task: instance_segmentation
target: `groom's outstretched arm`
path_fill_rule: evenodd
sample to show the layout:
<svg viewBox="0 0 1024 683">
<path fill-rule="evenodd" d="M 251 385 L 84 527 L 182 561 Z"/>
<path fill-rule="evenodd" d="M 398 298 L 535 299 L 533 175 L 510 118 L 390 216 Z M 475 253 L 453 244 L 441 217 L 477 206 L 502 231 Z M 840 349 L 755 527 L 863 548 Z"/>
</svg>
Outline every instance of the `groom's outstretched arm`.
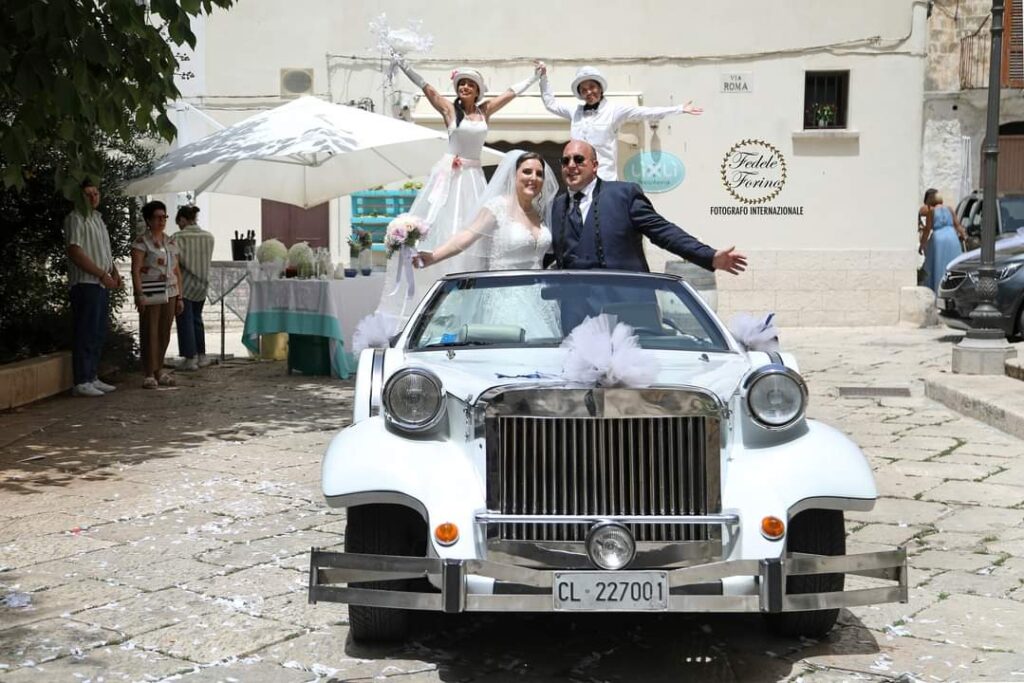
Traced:
<svg viewBox="0 0 1024 683">
<path fill-rule="evenodd" d="M 630 184 L 630 216 L 632 225 L 656 245 L 672 253 L 708 270 L 714 270 L 715 249 L 697 239 L 678 226 L 670 222 L 656 212 L 650 201 L 637 185 Z"/>
</svg>

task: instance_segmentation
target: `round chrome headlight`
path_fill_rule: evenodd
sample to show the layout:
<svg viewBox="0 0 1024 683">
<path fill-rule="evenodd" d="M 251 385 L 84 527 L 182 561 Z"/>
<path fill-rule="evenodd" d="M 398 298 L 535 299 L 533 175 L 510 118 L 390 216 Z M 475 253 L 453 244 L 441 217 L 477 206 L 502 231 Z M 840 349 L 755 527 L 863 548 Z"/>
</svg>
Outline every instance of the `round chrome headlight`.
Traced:
<svg viewBox="0 0 1024 683">
<path fill-rule="evenodd" d="M 807 402 L 807 388 L 801 377 L 794 371 L 781 365 L 769 365 L 755 370 L 747 379 L 747 405 L 752 418 L 768 429 L 781 429 L 791 425 L 803 417 Z"/>
<path fill-rule="evenodd" d="M 623 525 L 612 522 L 603 522 L 593 526 L 587 536 L 586 547 L 589 558 L 594 565 L 604 570 L 617 570 L 626 567 L 632 560 L 636 551 L 635 541 L 629 530 Z"/>
<path fill-rule="evenodd" d="M 437 424 L 442 417 L 444 404 L 441 382 L 433 373 L 421 368 L 408 368 L 397 372 L 389 378 L 384 387 L 382 395 L 382 402 L 388 419 L 399 428 L 411 431 L 419 431 L 431 428 Z"/>
</svg>

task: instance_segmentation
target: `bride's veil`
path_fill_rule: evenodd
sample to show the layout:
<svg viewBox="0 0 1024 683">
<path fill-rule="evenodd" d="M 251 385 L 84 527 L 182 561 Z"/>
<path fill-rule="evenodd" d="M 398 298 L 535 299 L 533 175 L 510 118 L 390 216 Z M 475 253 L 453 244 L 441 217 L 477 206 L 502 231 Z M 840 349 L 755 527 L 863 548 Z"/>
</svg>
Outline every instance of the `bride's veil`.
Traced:
<svg viewBox="0 0 1024 683">
<path fill-rule="evenodd" d="M 463 263 L 466 270 L 477 271 L 489 270 L 491 260 L 494 255 L 494 237 L 499 221 L 506 217 L 495 213 L 503 211 L 513 218 L 522 211 L 516 200 L 516 190 L 517 162 L 527 151 L 517 149 L 507 152 L 491 179 L 473 214 L 473 221 L 465 228 L 479 234 L 478 239 L 465 251 Z M 544 180 L 540 193 L 533 199 L 533 207 L 545 225 L 550 228 L 552 204 L 559 188 L 556 177 L 548 164 L 540 158 L 544 171 Z"/>
</svg>

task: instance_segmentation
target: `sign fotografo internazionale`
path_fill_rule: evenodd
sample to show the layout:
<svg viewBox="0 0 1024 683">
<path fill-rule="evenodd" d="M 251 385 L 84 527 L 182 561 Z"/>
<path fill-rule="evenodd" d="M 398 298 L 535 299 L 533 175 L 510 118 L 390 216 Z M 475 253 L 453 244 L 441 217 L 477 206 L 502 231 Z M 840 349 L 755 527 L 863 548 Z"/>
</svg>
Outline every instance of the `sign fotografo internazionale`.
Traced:
<svg viewBox="0 0 1024 683">
<path fill-rule="evenodd" d="M 710 215 L 769 215 L 804 216 L 804 206 L 781 206 L 769 205 L 782 191 L 786 183 L 788 170 L 785 158 L 779 149 L 770 143 L 757 139 L 744 139 L 733 145 L 724 156 L 720 169 L 721 181 L 725 189 L 738 204 L 710 207 Z"/>
</svg>

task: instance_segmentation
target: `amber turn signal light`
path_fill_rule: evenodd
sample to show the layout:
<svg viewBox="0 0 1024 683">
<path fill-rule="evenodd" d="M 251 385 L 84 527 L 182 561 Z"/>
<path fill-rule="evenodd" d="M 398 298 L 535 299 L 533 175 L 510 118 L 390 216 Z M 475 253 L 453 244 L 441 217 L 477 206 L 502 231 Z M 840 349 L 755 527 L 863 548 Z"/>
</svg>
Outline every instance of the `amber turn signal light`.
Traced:
<svg viewBox="0 0 1024 683">
<path fill-rule="evenodd" d="M 768 540 L 778 540 L 785 534 L 785 523 L 779 518 L 772 516 L 765 516 L 761 522 L 761 532 Z"/>
<path fill-rule="evenodd" d="M 434 531 L 435 538 L 442 546 L 449 546 L 455 543 L 459 537 L 458 527 L 454 523 L 446 522 L 437 526 Z"/>
</svg>

